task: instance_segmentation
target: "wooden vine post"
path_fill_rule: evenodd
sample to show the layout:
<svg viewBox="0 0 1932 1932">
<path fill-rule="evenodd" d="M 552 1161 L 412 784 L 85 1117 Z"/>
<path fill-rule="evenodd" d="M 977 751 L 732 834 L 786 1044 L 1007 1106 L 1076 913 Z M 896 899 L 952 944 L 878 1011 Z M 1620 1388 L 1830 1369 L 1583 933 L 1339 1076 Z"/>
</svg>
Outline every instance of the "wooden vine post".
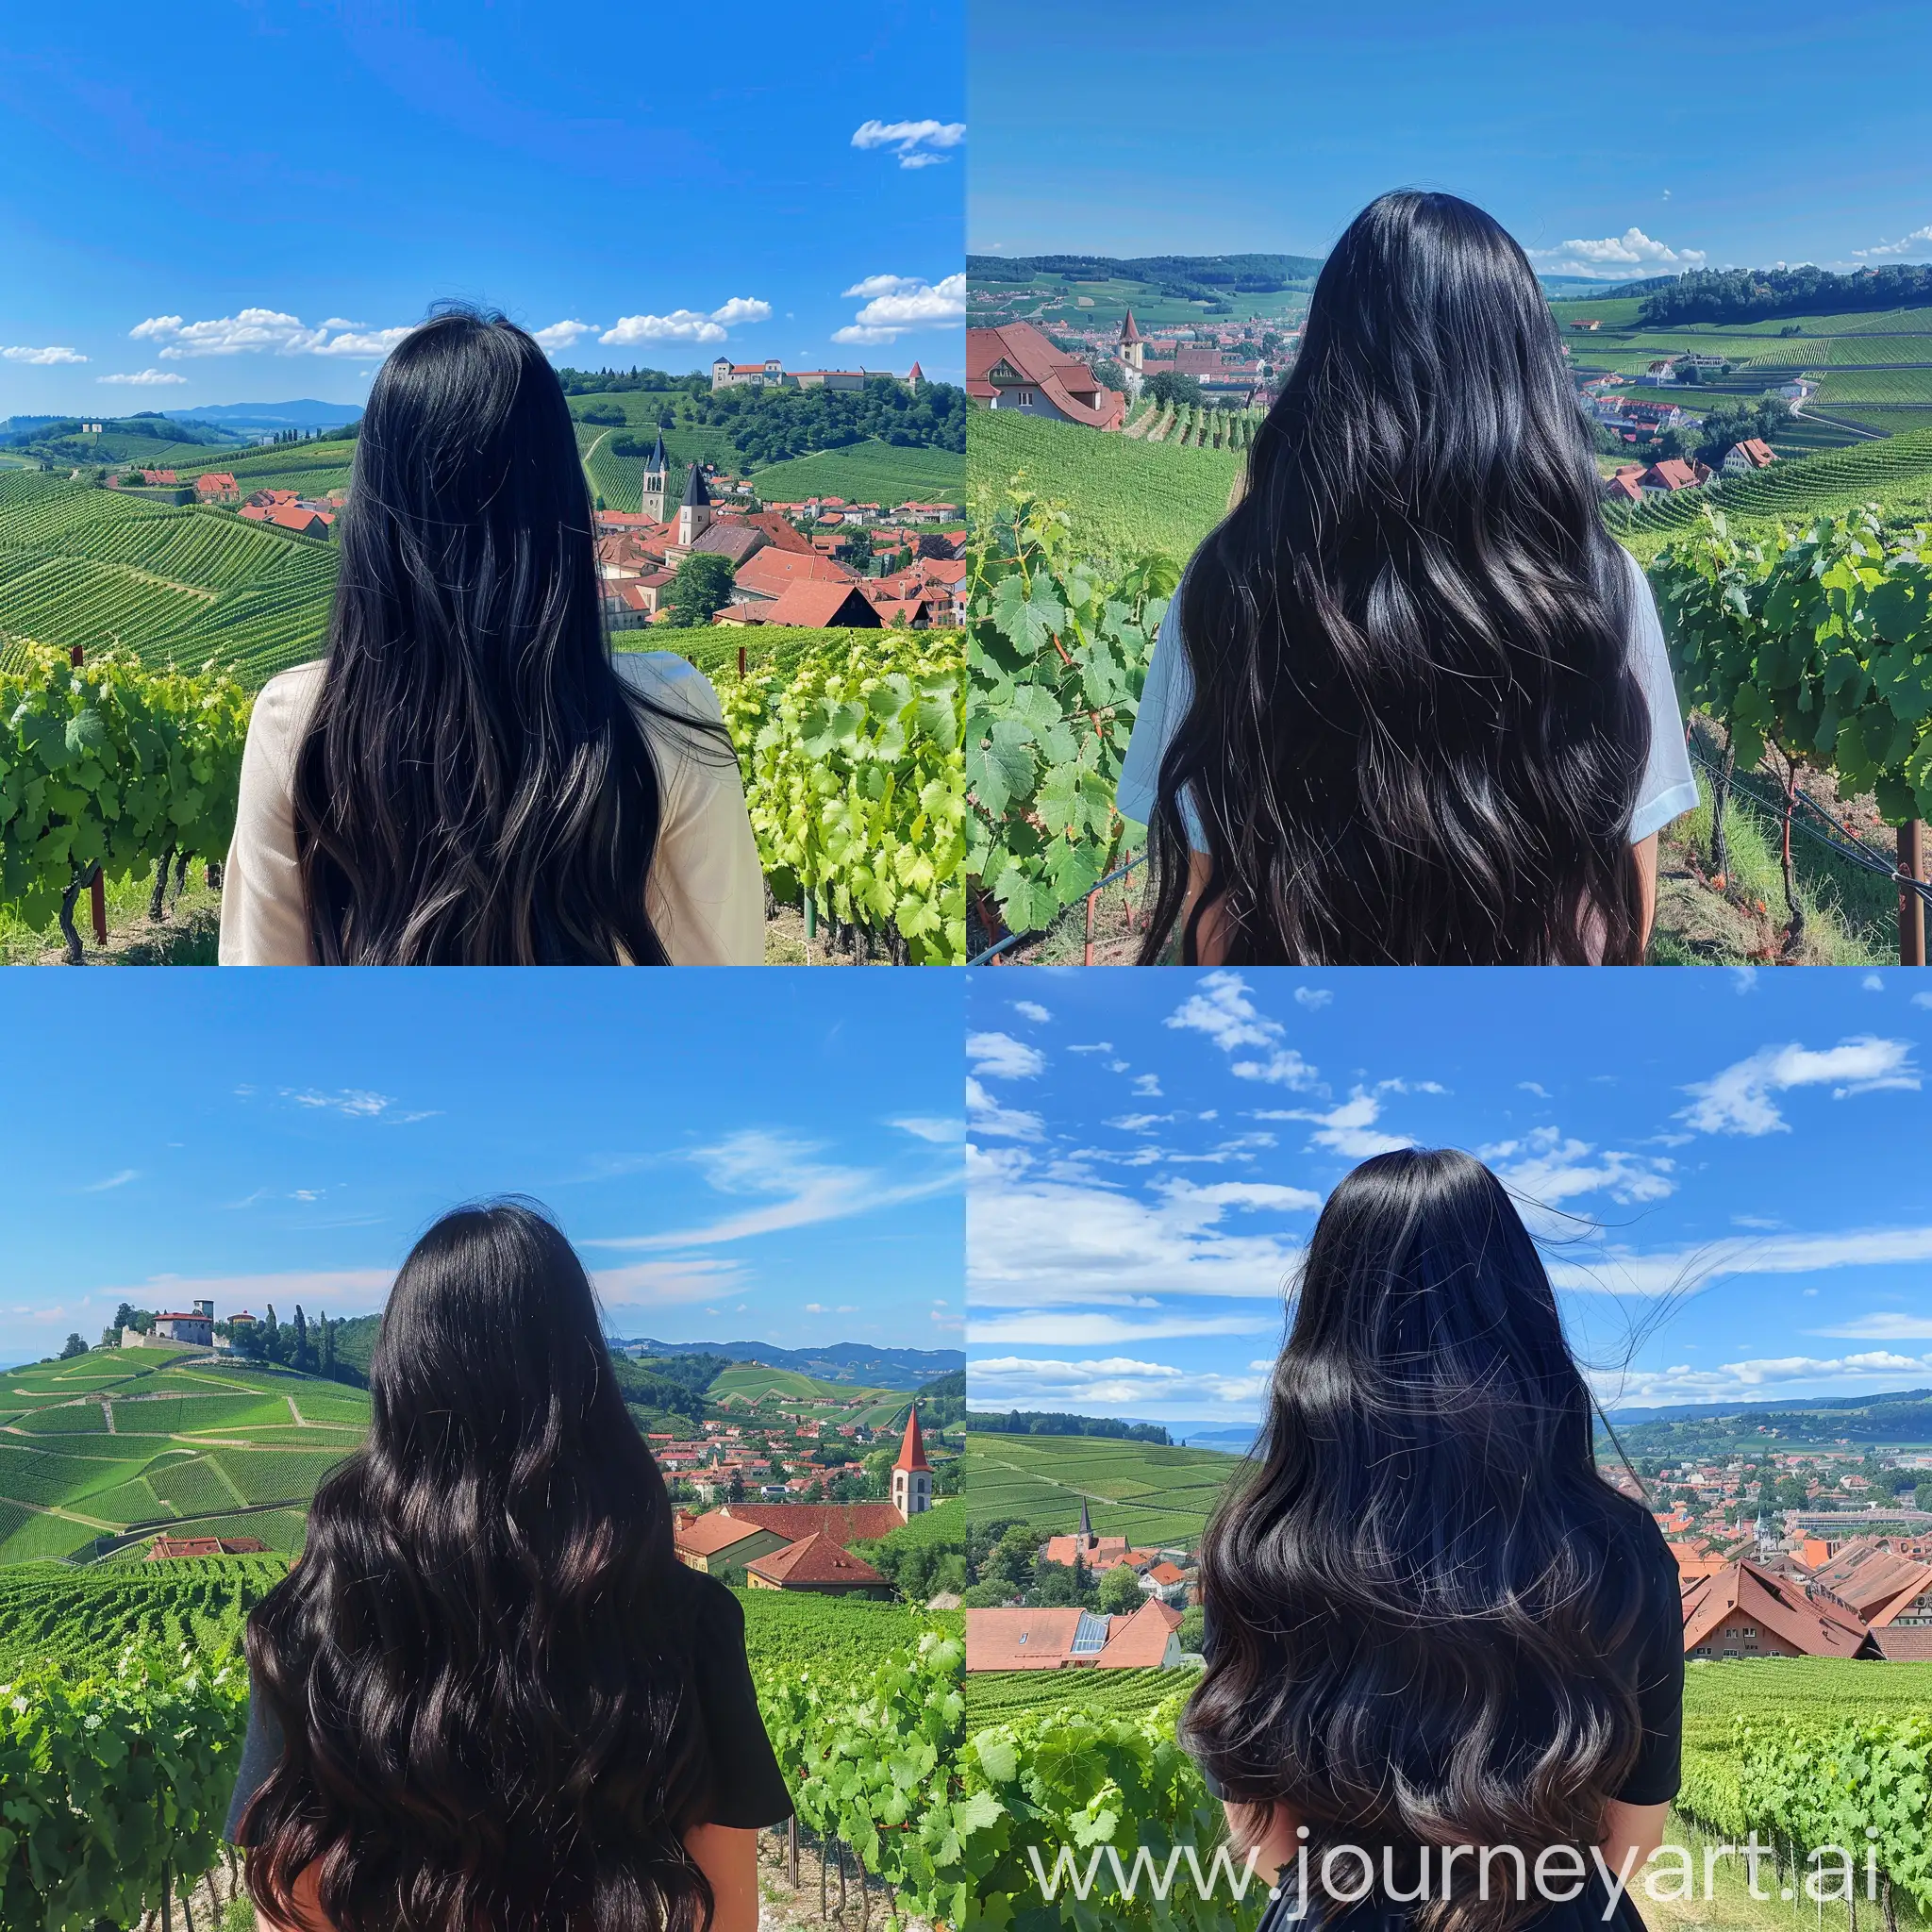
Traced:
<svg viewBox="0 0 1932 1932">
<path fill-rule="evenodd" d="M 1900 960 L 1901 966 L 1922 966 L 1925 964 L 1925 908 L 1924 898 L 1907 881 L 1924 880 L 1924 822 L 1913 818 L 1899 827 L 1897 837 L 1897 864 L 1900 876 L 1898 918 Z"/>
</svg>

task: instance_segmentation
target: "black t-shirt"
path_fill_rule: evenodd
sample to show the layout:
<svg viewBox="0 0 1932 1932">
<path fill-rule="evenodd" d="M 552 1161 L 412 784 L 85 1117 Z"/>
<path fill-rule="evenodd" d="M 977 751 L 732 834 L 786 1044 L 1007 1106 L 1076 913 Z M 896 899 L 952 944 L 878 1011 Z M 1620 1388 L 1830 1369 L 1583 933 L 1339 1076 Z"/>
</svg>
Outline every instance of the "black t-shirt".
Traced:
<svg viewBox="0 0 1932 1932">
<path fill-rule="evenodd" d="M 792 1803 L 758 1711 L 745 1648 L 743 1608 L 732 1592 L 717 1580 L 678 1564 L 666 1588 L 677 1600 L 667 1607 L 691 1633 L 692 1690 L 712 1774 L 710 1800 L 702 1811 L 702 1822 L 736 1828 L 759 1828 L 782 1823 L 792 1814 Z M 281 1758 L 283 1740 L 278 1723 L 260 1698 L 251 1694 L 246 1740 L 225 1832 L 231 1842 L 246 1843 L 240 1834 L 244 1809 Z"/>
<path fill-rule="evenodd" d="M 1625 1641 L 1609 1649 L 1608 1659 L 1617 1674 L 1635 1690 L 1643 1727 L 1637 1761 L 1614 1797 L 1636 1807 L 1672 1801 L 1679 1789 L 1685 1667 L 1680 1583 L 1676 1563 L 1653 1520 L 1632 1525 L 1629 1559 L 1641 1565 L 1644 1584 L 1643 1611 Z M 1581 1853 L 1588 1874 L 1577 1898 L 1553 1904 L 1522 1929 L 1527 1932 L 1646 1932 L 1631 1891 L 1641 1890 L 1645 1866 L 1633 1863 L 1624 1890 L 1610 1912 L 1610 1893 L 1586 1846 Z M 1408 1911 L 1373 1899 L 1323 1922 L 1323 1932 L 1411 1932 Z M 1279 1898 L 1264 1918 L 1257 1932 L 1294 1932 L 1295 1890 L 1289 1872 Z M 1352 1890 L 1358 1882 L 1353 1860 L 1337 1864 L 1339 1882 Z M 1551 1868 L 1552 1890 L 1574 1883 L 1574 1868 Z M 1507 1859 L 1491 1866 L 1496 1885 L 1513 1879 L 1513 1866 Z M 1203 1773 L 1215 1796 L 1224 1796 L 1211 1774 Z M 1464 1877 L 1474 1867 L 1466 1857 L 1456 1867 Z M 1440 1884 L 1440 1865 L 1431 1863 Z"/>
</svg>

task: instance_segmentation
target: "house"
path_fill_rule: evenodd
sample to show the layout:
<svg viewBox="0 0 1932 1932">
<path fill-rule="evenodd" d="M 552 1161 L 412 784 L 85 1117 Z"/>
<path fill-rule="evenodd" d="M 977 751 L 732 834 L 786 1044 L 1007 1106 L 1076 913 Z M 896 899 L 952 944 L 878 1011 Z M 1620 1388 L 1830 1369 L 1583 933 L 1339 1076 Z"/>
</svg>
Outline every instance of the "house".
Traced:
<svg viewBox="0 0 1932 1932">
<path fill-rule="evenodd" d="M 266 1553 L 268 1547 L 262 1540 L 247 1536 L 172 1538 L 164 1534 L 156 1538 L 147 1550 L 144 1560 L 150 1562 L 192 1557 Z"/>
<path fill-rule="evenodd" d="M 271 525 L 306 537 L 326 539 L 332 519 L 328 513 L 316 511 L 298 505 L 287 505 L 266 513 L 265 521 Z"/>
<path fill-rule="evenodd" d="M 661 596 L 674 580 L 675 573 L 657 572 L 648 576 L 635 576 L 606 584 L 602 599 L 607 627 L 614 631 L 648 626 L 659 612 Z"/>
<path fill-rule="evenodd" d="M 674 1533 L 674 1548 L 680 1563 L 728 1583 L 742 1584 L 748 1563 L 784 1548 L 793 1540 L 774 1529 L 712 1510 Z"/>
<path fill-rule="evenodd" d="M 238 483 L 231 473 L 205 473 L 195 479 L 196 497 L 200 502 L 239 501 L 241 494 Z"/>
<path fill-rule="evenodd" d="M 751 1523 L 780 1534 L 789 1542 L 823 1531 L 842 1544 L 881 1539 L 903 1525 L 905 1520 L 891 1502 L 869 1503 L 805 1505 L 796 1504 L 728 1503 L 717 1513 L 738 1523 Z"/>
<path fill-rule="evenodd" d="M 1866 1623 L 1829 1595 L 1815 1593 L 1796 1578 L 1775 1575 L 1755 1562 L 1739 1559 L 1715 1574 L 1688 1581 L 1683 1591 L 1685 1656 L 1696 1659 L 1804 1656 L 1872 1659 L 1882 1655 Z"/>
<path fill-rule="evenodd" d="M 197 1300 L 190 1311 L 158 1313 L 153 1324 L 153 1339 L 157 1345 L 192 1345 L 211 1347 L 213 1342 L 214 1306 L 211 1301 Z"/>
<path fill-rule="evenodd" d="M 177 473 L 172 469 L 142 469 L 142 474 L 143 483 L 149 486 L 175 486 L 178 482 Z"/>
<path fill-rule="evenodd" d="M 1572 321 L 1568 325 L 1571 330 L 1576 332 L 1596 332 L 1602 327 L 1600 319 L 1591 318 Z"/>
<path fill-rule="evenodd" d="M 1127 1615 L 1109 1616 L 1076 1607 L 1043 1609 L 1009 1608 L 970 1608 L 966 1611 L 968 1672 L 1075 1668 L 1175 1668 L 1181 1663 L 1177 1615 L 1167 1606 L 1151 1600 Z"/>
<path fill-rule="evenodd" d="M 844 583 L 803 581 L 792 584 L 771 604 L 734 603 L 719 613 L 717 621 L 726 624 L 764 624 L 812 628 L 850 627 L 880 628 L 882 622 L 876 608 L 865 595 L 856 581 Z"/>
<path fill-rule="evenodd" d="M 1716 1574 L 1725 1567 L 1726 1558 L 1713 1550 L 1703 1538 L 1689 1538 L 1671 1542 L 1668 1546 L 1676 1561 L 1681 1585 Z"/>
<path fill-rule="evenodd" d="M 1813 1591 L 1825 1592 L 1873 1628 L 1874 1634 L 1886 1628 L 1923 1629 L 1932 1636 L 1932 1561 L 1897 1550 L 1890 1539 L 1865 1538 L 1842 1545 L 1810 1578 Z"/>
<path fill-rule="evenodd" d="M 1725 474 L 1738 474 L 1755 472 L 1771 466 L 1775 460 L 1774 453 L 1763 440 L 1755 438 L 1742 441 L 1733 445 L 1725 454 L 1719 467 Z"/>
<path fill-rule="evenodd" d="M 759 363 L 738 365 L 722 356 L 714 359 L 712 367 L 712 391 L 737 387 L 774 388 L 784 386 L 785 378 L 781 361 L 774 358 Z"/>
<path fill-rule="evenodd" d="M 990 408 L 1009 408 L 1104 430 L 1117 430 L 1124 424 L 1126 397 L 1100 384 L 1087 364 L 1055 347 L 1045 335 L 1029 324 L 1016 323 L 998 328 L 967 329 L 967 388 L 969 399 Z"/>
<path fill-rule="evenodd" d="M 824 1594 L 881 1598 L 891 1595 L 890 1580 L 821 1530 L 812 1533 L 768 1555 L 755 1558 L 745 1565 L 744 1580 L 746 1588 L 806 1591 Z"/>
<path fill-rule="evenodd" d="M 1602 496 L 1607 501 L 1639 503 L 1642 500 L 1643 492 L 1635 475 L 1620 471 L 1614 475 L 1602 480 L 1600 487 Z"/>
<path fill-rule="evenodd" d="M 1192 1578 L 1188 1573 L 1170 1560 L 1162 1559 L 1150 1566 L 1141 1576 L 1141 1587 L 1152 1596 L 1169 1604 L 1184 1602 Z"/>
<path fill-rule="evenodd" d="M 1694 465 L 1678 458 L 1667 458 L 1654 464 L 1644 472 L 1640 481 L 1640 490 L 1645 493 L 1671 493 L 1683 489 L 1693 488 L 1705 481 L 1709 473 L 1702 464 Z"/>
<path fill-rule="evenodd" d="M 1674 381 L 1674 363 L 1670 358 L 1651 361 L 1647 366 L 1643 380 L 1652 384 L 1667 384 Z"/>
<path fill-rule="evenodd" d="M 839 371 L 816 370 L 793 372 L 791 378 L 800 389 L 824 389 L 835 391 L 861 391 L 867 379 L 865 371 Z M 917 388 L 918 367 L 914 364 L 913 377 L 908 377 L 908 382 Z"/>
<path fill-rule="evenodd" d="M 1799 378 L 1777 387 L 1774 393 L 1795 405 L 1807 399 L 1815 391 L 1817 385 L 1814 381 Z"/>
<path fill-rule="evenodd" d="M 758 551 L 740 566 L 734 576 L 734 602 L 767 605 L 783 595 L 794 583 L 816 582 L 850 585 L 858 581 L 856 572 L 831 558 L 818 555 L 808 546 L 804 555 L 770 547 Z"/>
</svg>

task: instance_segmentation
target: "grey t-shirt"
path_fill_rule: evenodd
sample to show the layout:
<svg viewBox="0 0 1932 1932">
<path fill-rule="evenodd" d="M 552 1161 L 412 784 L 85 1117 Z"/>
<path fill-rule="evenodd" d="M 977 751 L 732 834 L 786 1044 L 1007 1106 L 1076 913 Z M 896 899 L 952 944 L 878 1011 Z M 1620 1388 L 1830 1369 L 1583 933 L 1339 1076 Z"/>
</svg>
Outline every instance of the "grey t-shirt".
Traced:
<svg viewBox="0 0 1932 1932">
<path fill-rule="evenodd" d="M 1633 581 L 1631 654 L 1646 698 L 1651 723 L 1650 753 L 1629 833 L 1630 843 L 1637 844 L 1697 805 L 1698 794 L 1685 741 L 1684 729 L 1654 595 L 1637 560 L 1624 551 Z M 1117 791 L 1116 803 L 1124 818 L 1142 825 L 1148 823 L 1155 808 L 1161 761 L 1191 699 L 1191 678 L 1179 630 L 1180 596 L 1176 591 L 1160 625 Z M 1200 852 L 1208 848 L 1191 798 L 1181 801 L 1191 844 Z"/>
</svg>

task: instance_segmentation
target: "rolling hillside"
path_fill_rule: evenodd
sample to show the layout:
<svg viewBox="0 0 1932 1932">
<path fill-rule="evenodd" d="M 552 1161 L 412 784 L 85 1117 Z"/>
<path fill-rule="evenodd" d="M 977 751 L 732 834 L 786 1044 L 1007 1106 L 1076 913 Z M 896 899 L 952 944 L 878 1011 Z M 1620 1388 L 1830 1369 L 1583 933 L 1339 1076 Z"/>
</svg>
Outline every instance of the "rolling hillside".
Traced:
<svg viewBox="0 0 1932 1932">
<path fill-rule="evenodd" d="M 0 1377 L 0 1564 L 109 1553 L 119 1539 L 181 1524 L 206 1535 L 246 1534 L 283 1553 L 298 1547 L 306 1504 L 325 1473 L 360 1441 L 368 1418 L 367 1397 L 357 1391 L 293 1372 L 213 1358 L 201 1351 L 97 1349 L 75 1359 L 19 1368 Z"/>
<path fill-rule="evenodd" d="M 1076 1531 L 1083 1501 L 1098 1535 L 1124 1535 L 1139 1545 L 1195 1545 L 1223 1488 L 1240 1464 L 1238 1458 L 1216 1452 L 1097 1438 L 1018 1437 L 970 1431 L 967 1438 L 966 1492 L 973 1521 L 1024 1520 L 1043 1535 Z"/>
</svg>

